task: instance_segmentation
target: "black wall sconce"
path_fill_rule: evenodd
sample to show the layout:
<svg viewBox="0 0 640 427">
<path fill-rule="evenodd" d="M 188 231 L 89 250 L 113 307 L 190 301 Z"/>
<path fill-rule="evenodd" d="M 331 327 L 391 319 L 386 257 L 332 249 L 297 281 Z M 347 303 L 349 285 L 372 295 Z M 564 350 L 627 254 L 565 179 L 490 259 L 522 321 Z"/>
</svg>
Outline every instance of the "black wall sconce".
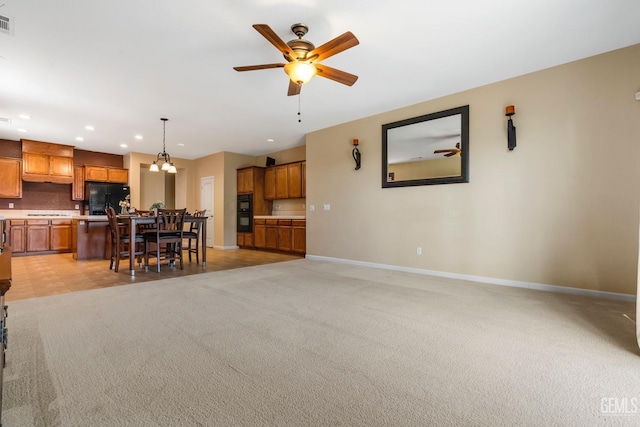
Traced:
<svg viewBox="0 0 640 427">
<path fill-rule="evenodd" d="M 515 114 L 515 107 L 512 105 L 506 107 L 506 116 L 509 117 L 507 124 L 508 148 L 511 152 L 516 146 L 516 129 L 511 118 L 511 116 Z"/>
<path fill-rule="evenodd" d="M 353 139 L 353 143 L 354 147 L 352 151 L 352 156 L 356 164 L 355 170 L 359 170 L 361 166 L 361 154 L 358 148 L 359 143 L 359 139 Z"/>
</svg>

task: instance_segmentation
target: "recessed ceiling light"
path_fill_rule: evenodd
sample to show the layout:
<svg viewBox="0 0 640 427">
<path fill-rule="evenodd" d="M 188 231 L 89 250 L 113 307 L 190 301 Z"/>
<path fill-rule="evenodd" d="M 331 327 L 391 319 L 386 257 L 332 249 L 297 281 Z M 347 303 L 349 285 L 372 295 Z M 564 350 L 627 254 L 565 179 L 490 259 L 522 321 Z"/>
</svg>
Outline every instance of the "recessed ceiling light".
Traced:
<svg viewBox="0 0 640 427">
<path fill-rule="evenodd" d="M 135 139 L 140 140 L 144 139 L 143 138 L 143 136 L 141 135 L 135 135 Z"/>
<path fill-rule="evenodd" d="M 75 140 L 78 141 L 84 141 L 84 138 L 82 137 L 76 137 Z"/>
<path fill-rule="evenodd" d="M 21 114 L 20 116 L 19 114 L 19 118 L 27 120 L 31 119 L 31 116 L 25 114 Z"/>
<path fill-rule="evenodd" d="M 89 125 L 85 126 L 85 129 L 90 131 L 94 131 L 95 128 L 93 126 Z"/>
<path fill-rule="evenodd" d="M 119 145 L 121 146 L 119 147 L 126 148 L 128 147 L 128 145 L 123 143 Z"/>
<path fill-rule="evenodd" d="M 26 129 L 22 128 L 18 128 L 17 131 L 25 133 L 28 132 L 30 132 Z"/>
<path fill-rule="evenodd" d="M 265 141 L 269 142 L 274 142 L 274 139 L 270 138 Z"/>
<path fill-rule="evenodd" d="M 179 143 L 176 145 L 180 146 L 184 146 L 186 144 L 182 143 Z"/>
</svg>

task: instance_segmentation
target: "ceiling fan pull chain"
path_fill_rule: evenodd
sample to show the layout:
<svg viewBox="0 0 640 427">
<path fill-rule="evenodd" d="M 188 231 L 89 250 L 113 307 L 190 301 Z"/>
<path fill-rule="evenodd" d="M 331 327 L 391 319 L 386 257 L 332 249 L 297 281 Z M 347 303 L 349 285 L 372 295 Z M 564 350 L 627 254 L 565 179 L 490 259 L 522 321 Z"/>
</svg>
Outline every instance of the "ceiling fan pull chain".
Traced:
<svg viewBox="0 0 640 427">
<path fill-rule="evenodd" d="M 300 124 L 301 120 L 301 93 L 299 93 L 298 96 L 298 114 L 297 112 L 298 117 L 298 121 Z"/>
</svg>

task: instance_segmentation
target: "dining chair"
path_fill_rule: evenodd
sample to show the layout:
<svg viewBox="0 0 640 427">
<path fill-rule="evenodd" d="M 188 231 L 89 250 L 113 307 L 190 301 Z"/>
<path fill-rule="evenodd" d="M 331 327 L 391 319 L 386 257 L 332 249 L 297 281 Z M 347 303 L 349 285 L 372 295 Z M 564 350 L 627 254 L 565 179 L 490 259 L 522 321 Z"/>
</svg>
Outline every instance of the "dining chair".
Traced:
<svg viewBox="0 0 640 427">
<path fill-rule="evenodd" d="M 144 232 L 145 244 L 145 266 L 148 270 L 149 262 L 149 256 L 152 255 L 157 259 L 157 272 L 160 272 L 161 259 L 166 260 L 169 265 L 175 264 L 176 259 L 180 261 L 180 269 L 183 269 L 182 246 L 184 221 L 186 213 L 186 209 L 158 209 L 155 224 L 155 230 Z"/>
<path fill-rule="evenodd" d="M 118 272 L 120 259 L 134 256 L 138 258 L 138 261 L 141 265 L 142 257 L 146 253 L 144 245 L 145 241 L 143 235 L 136 236 L 132 245 L 126 224 L 119 223 L 115 210 L 112 208 L 105 209 L 109 223 L 110 237 L 110 264 L 109 269 L 113 269 L 115 273 Z"/>
<path fill-rule="evenodd" d="M 186 249 L 188 254 L 189 262 L 192 262 L 192 253 L 194 253 L 196 257 L 196 263 L 199 264 L 199 253 L 200 235 L 203 224 L 201 221 L 189 222 L 189 230 L 183 232 L 183 237 L 188 240 Z M 190 216 L 195 217 L 200 217 L 204 216 L 206 210 L 197 210 Z M 194 247 L 192 247 L 192 241 L 194 241 Z"/>
</svg>

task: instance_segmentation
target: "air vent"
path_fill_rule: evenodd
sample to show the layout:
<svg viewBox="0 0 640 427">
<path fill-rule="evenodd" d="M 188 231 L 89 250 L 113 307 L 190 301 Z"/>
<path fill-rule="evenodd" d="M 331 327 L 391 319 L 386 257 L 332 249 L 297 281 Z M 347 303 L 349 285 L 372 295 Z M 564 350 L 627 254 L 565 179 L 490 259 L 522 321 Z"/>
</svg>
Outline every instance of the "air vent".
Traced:
<svg viewBox="0 0 640 427">
<path fill-rule="evenodd" d="M 11 119 L 3 117 L 0 117 L 0 123 L 9 123 L 9 124 L 11 123 Z"/>
<path fill-rule="evenodd" d="M 14 22 L 13 18 L 7 16 L 1 15 L 0 16 L 0 33 L 2 33 L 10 35 L 14 35 L 13 26 L 14 28 Z"/>
</svg>

